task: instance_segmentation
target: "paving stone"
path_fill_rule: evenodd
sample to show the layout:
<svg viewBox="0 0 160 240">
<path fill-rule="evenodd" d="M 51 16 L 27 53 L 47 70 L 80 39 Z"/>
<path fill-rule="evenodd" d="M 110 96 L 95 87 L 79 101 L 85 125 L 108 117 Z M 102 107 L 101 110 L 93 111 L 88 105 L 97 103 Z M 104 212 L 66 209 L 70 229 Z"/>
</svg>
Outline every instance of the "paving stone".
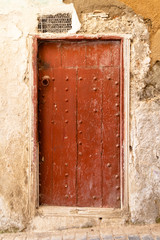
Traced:
<svg viewBox="0 0 160 240">
<path fill-rule="evenodd" d="M 76 237 L 75 240 L 87 240 L 87 237 L 81 236 L 80 237 Z"/>
<path fill-rule="evenodd" d="M 100 236 L 99 232 L 95 231 L 96 232 L 88 232 L 88 238 L 86 239 L 91 240 L 101 240 L 100 237 Z"/>
<path fill-rule="evenodd" d="M 126 236 L 114 236 L 114 239 L 117 240 L 126 240 Z"/>
<path fill-rule="evenodd" d="M 35 232 L 13 233 L 5 233 L 0 235 L 0 240 L 63 240 L 116 240 L 160 240 L 160 227 L 159 225 L 155 225 L 150 227 L 150 225 L 146 226 L 135 226 L 131 225 L 126 227 L 121 225 L 119 226 L 113 225 L 115 226 L 104 226 L 103 228 L 81 229 L 72 229 L 64 231 L 44 232 Z"/>
<path fill-rule="evenodd" d="M 100 238 L 98 237 L 93 237 L 89 238 L 89 240 L 100 240 Z"/>
<path fill-rule="evenodd" d="M 32 236 L 28 236 L 27 239 L 28 240 L 39 240 L 39 238 L 37 237 Z"/>
<path fill-rule="evenodd" d="M 150 235 L 146 235 L 141 237 L 142 239 L 143 240 L 153 240 L 153 237 Z"/>
<path fill-rule="evenodd" d="M 85 237 L 78 237 L 74 240 L 87 240 L 87 238 Z"/>
<path fill-rule="evenodd" d="M 129 235 L 128 238 L 130 240 L 140 240 L 140 237 L 136 235 Z"/>
<path fill-rule="evenodd" d="M 33 234 L 28 234 L 26 240 L 39 240 L 40 238 L 38 237 L 40 236 L 35 233 L 31 233 Z"/>
<path fill-rule="evenodd" d="M 108 235 L 102 234 L 101 235 L 102 240 L 113 240 L 113 236 L 112 235 Z"/>
<path fill-rule="evenodd" d="M 50 240 L 50 237 L 40 237 L 42 238 L 38 238 L 41 240 Z"/>
</svg>

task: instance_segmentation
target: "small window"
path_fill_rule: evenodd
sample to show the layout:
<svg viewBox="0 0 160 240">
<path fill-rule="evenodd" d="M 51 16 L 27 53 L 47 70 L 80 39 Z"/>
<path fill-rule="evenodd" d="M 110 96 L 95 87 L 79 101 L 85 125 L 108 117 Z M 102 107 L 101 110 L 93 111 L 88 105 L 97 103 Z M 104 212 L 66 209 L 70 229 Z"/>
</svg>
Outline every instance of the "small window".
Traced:
<svg viewBox="0 0 160 240">
<path fill-rule="evenodd" d="M 72 19 L 71 14 L 67 13 L 59 13 L 55 15 L 45 15 L 38 17 L 38 32 L 47 33 L 47 32 L 52 33 L 57 33 L 68 32 L 72 27 Z"/>
</svg>

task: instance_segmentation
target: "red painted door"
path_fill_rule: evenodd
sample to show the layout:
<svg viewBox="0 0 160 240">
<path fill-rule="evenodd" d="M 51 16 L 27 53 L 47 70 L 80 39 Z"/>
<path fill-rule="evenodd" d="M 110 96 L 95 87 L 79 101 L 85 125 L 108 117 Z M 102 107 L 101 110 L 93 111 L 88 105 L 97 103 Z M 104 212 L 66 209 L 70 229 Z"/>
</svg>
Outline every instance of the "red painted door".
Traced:
<svg viewBox="0 0 160 240">
<path fill-rule="evenodd" d="M 79 41 L 44 41 L 39 44 L 38 63 L 38 87 L 39 91 L 38 98 L 39 158 L 40 186 L 39 190 L 40 194 L 40 205 L 69 206 L 96 207 L 120 207 L 120 65 L 120 41 L 116 40 L 110 41 L 87 41 L 83 40 Z"/>
</svg>

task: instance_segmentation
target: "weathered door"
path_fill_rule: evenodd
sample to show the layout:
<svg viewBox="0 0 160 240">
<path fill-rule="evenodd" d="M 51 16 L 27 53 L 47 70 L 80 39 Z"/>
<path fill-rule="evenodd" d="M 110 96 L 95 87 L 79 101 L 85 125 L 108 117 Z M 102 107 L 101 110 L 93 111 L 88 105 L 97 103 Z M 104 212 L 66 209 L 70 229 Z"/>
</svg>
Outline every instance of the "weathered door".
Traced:
<svg viewBox="0 0 160 240">
<path fill-rule="evenodd" d="M 38 63 L 38 85 L 39 93 L 38 98 L 39 146 L 40 196 L 40 205 L 98 207 L 120 207 L 120 53 L 120 41 L 116 40 L 110 41 L 103 41 L 97 40 L 87 41 L 83 40 L 79 41 L 44 41 L 39 44 Z"/>
</svg>

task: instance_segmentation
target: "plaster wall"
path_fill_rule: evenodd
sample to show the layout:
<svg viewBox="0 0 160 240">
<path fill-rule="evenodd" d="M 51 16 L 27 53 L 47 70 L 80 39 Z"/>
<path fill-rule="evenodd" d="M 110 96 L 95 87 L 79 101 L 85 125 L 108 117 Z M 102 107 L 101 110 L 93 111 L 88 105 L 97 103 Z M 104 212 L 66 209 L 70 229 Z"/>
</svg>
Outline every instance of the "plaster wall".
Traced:
<svg viewBox="0 0 160 240">
<path fill-rule="evenodd" d="M 97 9 L 100 9 L 109 12 L 112 17 L 114 16 L 114 18 L 120 15 L 124 15 L 123 8 L 124 10 L 126 6 L 131 9 L 138 15 L 142 17 L 147 24 L 150 35 L 151 61 L 151 63 L 153 66 L 156 61 L 160 61 L 160 47 L 158 43 L 160 41 L 158 41 L 160 37 L 160 17 L 159 19 L 160 13 L 160 4 L 159 0 L 134 0 L 136 1 L 128 0 L 106 0 L 108 1 L 102 0 L 86 0 L 88 1 L 82 0 L 83 1 L 75 0 L 64 0 L 65 3 L 74 3 L 77 12 L 79 17 L 81 17 L 81 14 L 87 12 L 91 12 Z"/>
<path fill-rule="evenodd" d="M 60 12 L 70 12 L 74 15 L 73 32 L 79 31 L 80 34 L 131 34 L 131 57 L 130 110 L 130 154 L 128 167 L 129 169 L 129 202 L 130 220 L 135 223 L 140 222 L 154 222 L 159 216 L 160 184 L 160 153 L 159 149 L 160 143 L 160 127 L 159 123 L 160 115 L 159 107 L 160 103 L 159 96 L 160 85 L 159 87 L 160 64 L 155 61 L 159 60 L 158 53 L 155 53 L 154 57 L 150 53 L 155 51 L 153 49 L 160 46 L 150 44 L 150 26 L 142 16 L 137 16 L 133 10 L 122 3 L 115 0 L 111 1 L 106 1 L 98 0 L 99 4 L 87 0 L 87 10 L 77 11 L 81 22 L 81 29 L 74 8 L 72 4 L 64 4 L 58 0 L 0 0 L 0 47 L 1 51 L 0 58 L 0 71 L 1 75 L 0 82 L 1 86 L 0 91 L 0 112 L 1 116 L 0 123 L 0 217 L 0 227 L 2 230 L 11 229 L 22 229 L 26 227 L 31 215 L 30 210 L 30 206 L 31 202 L 28 196 L 31 190 L 29 183 L 30 173 L 32 169 L 31 161 L 32 151 L 32 130 L 33 126 L 32 117 L 33 112 L 31 95 L 33 87 L 32 74 L 29 63 L 32 53 L 29 43 L 29 35 L 33 34 L 37 34 L 37 16 L 41 14 L 52 14 Z M 154 61 L 152 70 L 150 67 L 150 55 Z M 155 30 L 154 33 L 159 40 L 159 33 Z M 81 8 L 85 7 L 86 5 L 81 1 Z M 75 1 L 75 7 L 78 8 L 78 1 Z M 159 26 L 155 24 L 155 29 Z M 147 16 L 148 12 L 144 10 Z"/>
</svg>

